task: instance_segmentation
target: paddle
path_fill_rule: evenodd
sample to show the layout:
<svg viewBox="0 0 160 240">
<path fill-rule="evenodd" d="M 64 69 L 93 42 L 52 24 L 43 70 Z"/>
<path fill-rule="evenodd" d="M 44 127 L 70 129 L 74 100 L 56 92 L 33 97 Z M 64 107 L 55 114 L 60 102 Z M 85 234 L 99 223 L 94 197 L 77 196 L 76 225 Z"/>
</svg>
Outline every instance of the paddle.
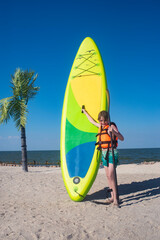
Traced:
<svg viewBox="0 0 160 240">
<path fill-rule="evenodd" d="M 111 138 L 111 143 L 112 153 L 113 163 L 114 173 L 116 188 L 117 198 L 118 204 L 119 202 L 119 195 L 118 191 L 117 178 L 116 170 L 115 163 L 114 151 L 113 144 L 112 135 L 112 131 L 110 134 Z M 107 96 L 108 108 L 109 126 L 111 126 L 110 115 L 110 96 L 108 88 L 106 91 Z"/>
</svg>

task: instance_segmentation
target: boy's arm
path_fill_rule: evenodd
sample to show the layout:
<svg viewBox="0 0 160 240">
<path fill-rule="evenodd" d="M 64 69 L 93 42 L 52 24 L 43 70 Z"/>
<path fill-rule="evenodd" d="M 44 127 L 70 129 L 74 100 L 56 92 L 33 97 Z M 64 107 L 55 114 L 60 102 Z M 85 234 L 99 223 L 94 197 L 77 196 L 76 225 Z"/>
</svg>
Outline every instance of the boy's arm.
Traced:
<svg viewBox="0 0 160 240">
<path fill-rule="evenodd" d="M 90 122 L 94 125 L 99 128 L 100 126 L 100 124 L 95 121 L 88 113 L 83 107 L 82 110 L 82 111 L 86 116 Z"/>
<path fill-rule="evenodd" d="M 123 135 L 119 132 L 118 128 L 117 128 L 113 125 L 111 125 L 108 129 L 108 133 L 112 132 L 113 136 L 113 139 L 115 134 L 116 138 L 117 136 L 119 140 L 123 141 L 124 139 Z"/>
</svg>

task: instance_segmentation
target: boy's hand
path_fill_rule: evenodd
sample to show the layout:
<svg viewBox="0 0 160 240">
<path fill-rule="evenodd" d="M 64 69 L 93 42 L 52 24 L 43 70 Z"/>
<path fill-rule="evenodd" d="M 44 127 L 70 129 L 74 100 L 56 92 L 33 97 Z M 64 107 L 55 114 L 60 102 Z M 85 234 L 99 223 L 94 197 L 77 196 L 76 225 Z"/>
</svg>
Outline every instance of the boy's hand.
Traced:
<svg viewBox="0 0 160 240">
<path fill-rule="evenodd" d="M 116 135 L 116 137 L 119 132 L 117 128 L 114 127 L 116 126 L 112 125 L 108 127 L 108 132 L 109 136 L 112 131 L 112 134 L 113 139 L 115 135 Z"/>
<path fill-rule="evenodd" d="M 85 106 L 83 104 L 82 107 L 81 112 L 83 113 L 87 112 L 85 110 Z"/>
<path fill-rule="evenodd" d="M 109 126 L 108 129 L 108 134 L 110 135 L 111 130 L 111 126 Z"/>
<path fill-rule="evenodd" d="M 114 127 L 110 126 L 108 128 L 108 132 L 109 136 L 110 134 L 113 130 L 113 128 Z"/>
</svg>

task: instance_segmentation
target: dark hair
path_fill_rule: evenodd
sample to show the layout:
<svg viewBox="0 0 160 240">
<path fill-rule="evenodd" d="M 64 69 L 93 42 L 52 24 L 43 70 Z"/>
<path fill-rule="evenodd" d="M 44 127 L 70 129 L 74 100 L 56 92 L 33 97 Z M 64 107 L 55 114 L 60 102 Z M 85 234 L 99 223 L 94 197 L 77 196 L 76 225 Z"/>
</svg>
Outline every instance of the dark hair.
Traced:
<svg viewBox="0 0 160 240">
<path fill-rule="evenodd" d="M 100 118 L 103 117 L 104 119 L 104 120 L 108 121 L 109 119 L 109 115 L 107 111 L 101 111 L 98 115 L 98 119 L 100 122 Z"/>
</svg>

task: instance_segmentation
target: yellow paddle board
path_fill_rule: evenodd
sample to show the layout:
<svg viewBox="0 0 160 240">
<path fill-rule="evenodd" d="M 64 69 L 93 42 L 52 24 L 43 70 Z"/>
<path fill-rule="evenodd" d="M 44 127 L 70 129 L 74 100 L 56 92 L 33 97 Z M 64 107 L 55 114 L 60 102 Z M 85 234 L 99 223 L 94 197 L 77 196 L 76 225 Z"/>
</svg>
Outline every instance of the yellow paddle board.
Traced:
<svg viewBox="0 0 160 240">
<path fill-rule="evenodd" d="M 60 148 L 61 152 L 61 166 L 62 174 L 65 186 L 70 197 L 74 201 L 80 201 L 84 199 L 96 177 L 100 162 L 100 154 L 95 145 L 98 128 L 90 123 L 85 115 L 81 111 L 82 105 L 85 105 L 85 109 L 97 122 L 98 114 L 101 110 L 107 110 L 106 91 L 106 81 L 104 67 L 100 53 L 95 43 L 91 38 L 87 37 L 81 44 L 74 61 L 69 77 L 65 93 L 62 115 L 61 126 L 61 144 Z"/>
</svg>

